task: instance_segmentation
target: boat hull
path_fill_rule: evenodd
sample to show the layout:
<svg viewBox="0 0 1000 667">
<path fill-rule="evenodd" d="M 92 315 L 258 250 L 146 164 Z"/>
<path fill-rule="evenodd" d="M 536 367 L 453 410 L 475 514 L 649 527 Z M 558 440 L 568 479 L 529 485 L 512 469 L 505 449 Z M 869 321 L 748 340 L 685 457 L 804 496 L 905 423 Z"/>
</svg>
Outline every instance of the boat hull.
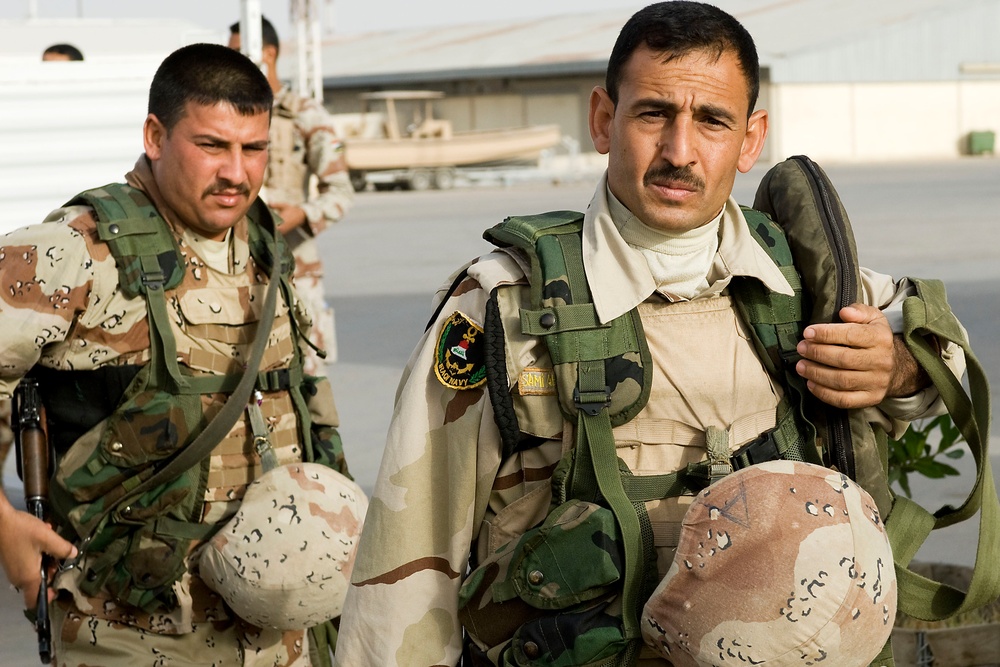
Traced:
<svg viewBox="0 0 1000 667">
<path fill-rule="evenodd" d="M 349 169 L 359 171 L 466 166 L 517 161 L 536 160 L 543 150 L 557 145 L 562 140 L 559 125 L 542 125 L 524 128 L 462 132 L 447 138 L 440 137 L 391 139 L 371 139 L 351 138 L 345 139 L 346 157 Z"/>
</svg>

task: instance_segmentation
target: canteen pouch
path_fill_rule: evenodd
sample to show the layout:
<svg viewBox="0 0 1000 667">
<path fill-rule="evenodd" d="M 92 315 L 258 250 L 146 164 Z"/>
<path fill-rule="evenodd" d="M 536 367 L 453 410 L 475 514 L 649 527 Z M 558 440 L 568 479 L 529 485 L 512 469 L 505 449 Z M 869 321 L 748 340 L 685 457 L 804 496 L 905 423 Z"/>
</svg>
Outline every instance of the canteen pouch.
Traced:
<svg viewBox="0 0 1000 667">
<path fill-rule="evenodd" d="M 620 535 L 612 511 L 597 504 L 571 499 L 554 509 L 543 523 L 501 548 L 472 572 L 462 586 L 459 596 L 459 617 L 474 643 L 477 657 L 487 660 L 484 664 L 528 666 L 585 665 L 598 664 L 624 650 L 627 644 L 623 634 L 619 596 L 624 562 Z"/>
</svg>

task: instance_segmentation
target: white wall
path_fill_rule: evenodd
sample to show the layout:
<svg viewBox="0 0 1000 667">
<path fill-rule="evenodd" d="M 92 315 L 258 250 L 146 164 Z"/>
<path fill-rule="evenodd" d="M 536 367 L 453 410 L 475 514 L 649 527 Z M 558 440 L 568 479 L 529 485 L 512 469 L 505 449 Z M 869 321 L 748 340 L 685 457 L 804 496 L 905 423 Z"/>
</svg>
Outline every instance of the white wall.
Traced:
<svg viewBox="0 0 1000 667">
<path fill-rule="evenodd" d="M 0 232 L 41 221 L 48 212 L 82 190 L 121 180 L 143 150 L 141 128 L 146 115 L 149 83 L 162 57 L 158 55 L 82 62 L 43 62 L 0 58 L 0 147 Z"/>
<path fill-rule="evenodd" d="M 770 143 L 774 160 L 802 152 L 816 159 L 838 161 L 866 161 L 952 158 L 965 153 L 969 131 L 991 130 L 1000 135 L 1000 81 L 973 81 L 965 82 L 814 84 L 782 84 L 772 86 Z"/>
</svg>

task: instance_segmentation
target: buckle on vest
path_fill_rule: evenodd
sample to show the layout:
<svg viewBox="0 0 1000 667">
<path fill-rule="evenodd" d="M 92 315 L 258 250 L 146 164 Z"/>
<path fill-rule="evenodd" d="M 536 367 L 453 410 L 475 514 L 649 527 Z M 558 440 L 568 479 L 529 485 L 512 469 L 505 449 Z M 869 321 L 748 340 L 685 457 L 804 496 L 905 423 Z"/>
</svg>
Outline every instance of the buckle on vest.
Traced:
<svg viewBox="0 0 1000 667">
<path fill-rule="evenodd" d="M 611 391 L 609 387 L 605 386 L 603 390 L 581 392 L 578 386 L 574 388 L 573 399 L 575 407 L 589 416 L 597 416 L 604 409 L 609 407 L 611 403 L 610 399 Z"/>
<path fill-rule="evenodd" d="M 258 389 L 262 391 L 276 391 L 287 390 L 292 386 L 290 369 L 286 368 L 280 368 L 259 374 L 258 379 Z"/>
<path fill-rule="evenodd" d="M 737 470 L 768 461 L 781 459 L 781 455 L 774 437 L 775 430 L 773 429 L 764 433 L 756 439 L 746 444 L 732 454 L 730 459 L 733 469 Z"/>
<path fill-rule="evenodd" d="M 144 272 L 141 275 L 141 281 L 144 287 L 156 291 L 160 290 L 163 286 L 165 281 L 165 277 L 162 271 L 148 273 Z"/>
</svg>

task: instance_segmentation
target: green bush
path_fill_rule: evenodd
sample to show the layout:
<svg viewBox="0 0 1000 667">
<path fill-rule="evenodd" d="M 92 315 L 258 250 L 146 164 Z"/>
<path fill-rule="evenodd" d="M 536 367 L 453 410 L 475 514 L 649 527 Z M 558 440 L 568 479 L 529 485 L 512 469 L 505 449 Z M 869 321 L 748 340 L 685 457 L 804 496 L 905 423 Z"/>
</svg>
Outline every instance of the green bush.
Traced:
<svg viewBox="0 0 1000 667">
<path fill-rule="evenodd" d="M 932 479 L 938 479 L 961 474 L 953 467 L 940 458 L 956 460 L 964 456 L 966 450 L 959 445 L 964 441 L 959 430 L 954 424 L 950 416 L 946 414 L 932 419 L 914 422 L 899 440 L 889 440 L 888 479 L 890 484 L 896 484 L 908 498 L 912 496 L 908 478 L 911 473 L 916 473 Z M 940 437 L 934 437 L 936 432 L 940 433 Z"/>
</svg>

